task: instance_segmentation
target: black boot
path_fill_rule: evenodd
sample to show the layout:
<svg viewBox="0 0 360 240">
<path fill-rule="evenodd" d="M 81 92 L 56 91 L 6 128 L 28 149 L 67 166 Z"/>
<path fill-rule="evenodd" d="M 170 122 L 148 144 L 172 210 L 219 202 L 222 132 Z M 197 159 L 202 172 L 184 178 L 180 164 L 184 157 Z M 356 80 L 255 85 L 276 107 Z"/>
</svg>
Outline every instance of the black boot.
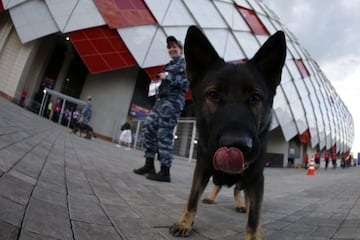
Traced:
<svg viewBox="0 0 360 240">
<path fill-rule="evenodd" d="M 158 181 L 165 182 L 169 182 L 171 181 L 169 172 L 170 168 L 169 167 L 161 166 L 161 170 L 157 173 L 149 174 L 145 177 L 148 179 Z"/>
<path fill-rule="evenodd" d="M 154 159 L 155 158 L 146 158 L 146 161 L 144 166 L 140 168 L 136 169 L 133 170 L 133 172 L 140 175 L 151 174 L 155 174 Z"/>
</svg>

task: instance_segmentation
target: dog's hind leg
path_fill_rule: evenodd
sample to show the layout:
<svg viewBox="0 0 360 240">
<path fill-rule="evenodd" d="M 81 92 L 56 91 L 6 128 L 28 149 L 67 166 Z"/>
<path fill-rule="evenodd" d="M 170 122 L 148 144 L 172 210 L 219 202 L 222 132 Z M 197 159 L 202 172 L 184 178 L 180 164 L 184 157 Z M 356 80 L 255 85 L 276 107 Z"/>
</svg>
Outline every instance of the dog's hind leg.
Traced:
<svg viewBox="0 0 360 240">
<path fill-rule="evenodd" d="M 215 185 L 212 191 L 208 196 L 208 197 L 203 199 L 202 202 L 206 204 L 214 204 L 215 202 L 216 197 L 220 191 L 222 187 L 219 185 Z"/>
<path fill-rule="evenodd" d="M 263 198 L 264 186 L 264 177 L 262 173 L 260 176 L 256 178 L 256 182 L 252 182 L 250 186 L 245 189 L 246 203 L 247 206 L 248 220 L 245 231 L 245 240 L 258 240 L 262 239 L 261 232 L 261 207 Z"/>
<path fill-rule="evenodd" d="M 195 168 L 193 180 L 191 189 L 188 201 L 178 222 L 171 226 L 169 229 L 170 234 L 177 237 L 187 237 L 191 234 L 192 226 L 194 223 L 194 219 L 196 215 L 198 202 L 200 197 L 207 185 L 209 181 L 210 175 L 206 175 L 201 168 L 197 164 Z"/>
<path fill-rule="evenodd" d="M 246 211 L 246 207 L 242 204 L 241 197 L 241 193 L 242 187 L 238 184 L 237 183 L 234 189 L 235 208 L 236 211 L 238 212 L 245 213 Z"/>
</svg>

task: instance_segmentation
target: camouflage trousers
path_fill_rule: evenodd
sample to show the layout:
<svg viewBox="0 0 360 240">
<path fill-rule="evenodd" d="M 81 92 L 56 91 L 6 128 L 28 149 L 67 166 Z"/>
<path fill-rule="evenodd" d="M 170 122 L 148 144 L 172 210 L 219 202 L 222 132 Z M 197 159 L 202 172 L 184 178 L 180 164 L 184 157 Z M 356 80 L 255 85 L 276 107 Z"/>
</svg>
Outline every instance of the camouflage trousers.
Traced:
<svg viewBox="0 0 360 240">
<path fill-rule="evenodd" d="M 161 162 L 161 166 L 171 167 L 172 161 L 173 156 L 174 136 L 173 132 L 176 125 L 182 109 L 184 104 L 175 101 L 175 102 L 168 101 L 157 101 L 154 106 L 151 113 L 147 118 L 142 129 L 143 143 L 144 150 L 145 154 L 145 158 L 155 158 L 155 155 L 158 154 L 158 158 Z"/>
</svg>

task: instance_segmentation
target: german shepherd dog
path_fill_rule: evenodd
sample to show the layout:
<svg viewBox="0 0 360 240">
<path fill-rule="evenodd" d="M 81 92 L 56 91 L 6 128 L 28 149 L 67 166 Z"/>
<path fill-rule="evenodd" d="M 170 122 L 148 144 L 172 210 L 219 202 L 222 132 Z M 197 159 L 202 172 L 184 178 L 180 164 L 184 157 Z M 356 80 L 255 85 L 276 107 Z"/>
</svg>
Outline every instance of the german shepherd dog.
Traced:
<svg viewBox="0 0 360 240">
<path fill-rule="evenodd" d="M 187 203 L 178 222 L 171 226 L 169 230 L 170 234 L 181 237 L 187 237 L 191 232 L 197 210 L 198 202 L 212 175 L 214 184 L 218 186 L 231 186 L 235 184 L 245 192 L 246 204 L 246 210 L 248 217 L 247 224 L 245 228 L 245 240 L 261 239 L 261 211 L 264 187 L 264 179 L 263 170 L 265 166 L 265 152 L 268 130 L 271 120 L 272 106 L 277 87 L 280 83 L 282 70 L 286 55 L 286 47 L 285 34 L 280 30 L 269 38 L 251 59 L 244 63 L 238 64 L 227 63 L 220 57 L 204 34 L 196 26 L 190 26 L 185 39 L 185 51 L 187 76 L 190 81 L 190 87 L 195 107 L 199 137 L 197 149 L 197 160 L 193 177 L 192 185 Z"/>
<path fill-rule="evenodd" d="M 96 134 L 95 136 L 93 129 L 90 125 L 78 122 L 73 122 L 72 125 L 72 133 L 76 134 L 79 130 L 80 136 L 81 137 L 84 132 L 86 134 L 84 138 L 91 139 L 92 137 L 96 138 Z"/>
</svg>

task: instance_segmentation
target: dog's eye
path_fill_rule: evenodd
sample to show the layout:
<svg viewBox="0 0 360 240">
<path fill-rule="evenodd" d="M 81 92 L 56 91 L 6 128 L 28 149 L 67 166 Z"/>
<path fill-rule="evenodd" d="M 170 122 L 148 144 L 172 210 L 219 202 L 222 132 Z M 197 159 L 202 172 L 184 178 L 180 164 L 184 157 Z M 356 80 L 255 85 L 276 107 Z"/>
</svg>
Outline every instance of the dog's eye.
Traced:
<svg viewBox="0 0 360 240">
<path fill-rule="evenodd" d="M 258 93 L 254 93 L 252 94 L 250 99 L 251 103 L 257 103 L 263 100 L 263 97 Z"/>
<path fill-rule="evenodd" d="M 215 102 L 219 101 L 220 97 L 217 91 L 213 90 L 209 90 L 207 93 L 207 97 L 212 101 L 216 101 Z"/>
</svg>

